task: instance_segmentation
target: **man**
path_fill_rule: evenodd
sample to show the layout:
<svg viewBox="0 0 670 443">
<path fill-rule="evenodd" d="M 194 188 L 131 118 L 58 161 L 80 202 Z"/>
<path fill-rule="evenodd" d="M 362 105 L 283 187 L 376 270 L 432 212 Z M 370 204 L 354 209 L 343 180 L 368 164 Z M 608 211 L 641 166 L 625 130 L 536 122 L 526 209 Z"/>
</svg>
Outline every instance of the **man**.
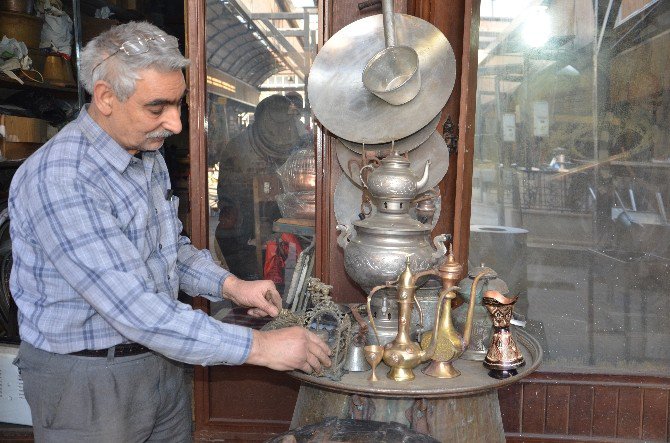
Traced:
<svg viewBox="0 0 670 443">
<path fill-rule="evenodd" d="M 9 205 L 14 263 L 9 284 L 19 310 L 21 345 L 16 363 L 23 377 L 25 395 L 31 409 L 36 442 L 82 442 L 191 441 L 190 392 L 180 362 L 203 365 L 248 363 L 280 370 L 298 369 L 309 372 L 330 364 L 328 347 L 313 334 L 300 327 L 266 332 L 221 323 L 177 301 L 178 289 L 216 301 L 226 298 L 249 309 L 250 316 L 277 315 L 282 300 L 270 281 L 244 281 L 215 265 L 208 251 L 198 250 L 183 236 L 163 157 L 157 152 L 166 137 L 181 132 L 180 109 L 186 88 L 182 69 L 189 63 L 178 51 L 177 40 L 149 23 L 129 23 L 111 29 L 91 41 L 80 54 L 80 80 L 92 97 L 91 104 L 19 168 L 11 184 Z"/>
</svg>

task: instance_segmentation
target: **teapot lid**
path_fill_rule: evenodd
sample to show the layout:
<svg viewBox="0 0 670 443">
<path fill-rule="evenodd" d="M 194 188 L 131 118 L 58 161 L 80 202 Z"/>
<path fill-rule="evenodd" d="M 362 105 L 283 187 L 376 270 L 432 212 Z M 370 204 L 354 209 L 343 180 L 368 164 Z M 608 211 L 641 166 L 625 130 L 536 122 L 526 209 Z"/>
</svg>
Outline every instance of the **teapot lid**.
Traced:
<svg viewBox="0 0 670 443">
<path fill-rule="evenodd" d="M 409 160 L 402 155 L 398 154 L 398 152 L 392 146 L 391 153 L 380 161 L 384 166 L 389 165 L 387 166 L 394 167 L 402 167 L 409 168 L 411 164 Z"/>
</svg>

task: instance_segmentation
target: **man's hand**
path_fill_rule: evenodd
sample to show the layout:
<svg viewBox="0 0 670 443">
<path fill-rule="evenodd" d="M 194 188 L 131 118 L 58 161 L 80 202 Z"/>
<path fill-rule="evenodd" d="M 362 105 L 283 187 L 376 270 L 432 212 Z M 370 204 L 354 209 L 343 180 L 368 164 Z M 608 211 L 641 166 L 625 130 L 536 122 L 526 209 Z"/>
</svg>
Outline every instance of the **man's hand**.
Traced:
<svg viewBox="0 0 670 443">
<path fill-rule="evenodd" d="M 296 326 L 292 327 L 268 331 L 261 331 L 253 330 L 253 341 L 251 351 L 246 363 L 262 366 L 281 371 L 298 369 L 308 373 L 320 373 L 322 366 L 331 367 L 330 348 L 315 334 L 303 328 Z"/>
<path fill-rule="evenodd" d="M 282 306 L 281 297 L 272 281 L 268 280 L 244 281 L 230 274 L 225 280 L 223 286 L 223 297 L 232 301 L 238 305 L 244 307 L 250 307 L 248 314 L 254 317 L 262 317 L 268 315 L 276 318 Z"/>
</svg>

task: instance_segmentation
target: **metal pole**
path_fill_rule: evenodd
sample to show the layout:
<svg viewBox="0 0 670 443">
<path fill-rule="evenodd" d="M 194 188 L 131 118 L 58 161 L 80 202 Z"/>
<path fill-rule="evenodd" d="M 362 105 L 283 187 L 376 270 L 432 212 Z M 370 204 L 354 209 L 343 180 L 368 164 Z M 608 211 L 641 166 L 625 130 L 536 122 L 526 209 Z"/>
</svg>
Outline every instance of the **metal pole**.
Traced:
<svg viewBox="0 0 670 443">
<path fill-rule="evenodd" d="M 500 94 L 500 78 L 496 74 L 495 79 L 496 133 L 498 152 L 498 161 L 496 167 L 497 190 L 498 220 L 498 226 L 505 226 L 504 190 L 503 146 L 502 123 L 501 124 L 502 114 Z"/>
<path fill-rule="evenodd" d="M 85 91 L 79 79 L 80 71 L 80 55 L 82 43 L 82 34 L 81 29 L 82 25 L 81 21 L 80 0 L 72 0 L 73 12 L 73 20 L 75 48 L 76 71 L 77 77 L 78 103 L 78 108 L 80 111 L 83 107 L 85 102 Z"/>
</svg>

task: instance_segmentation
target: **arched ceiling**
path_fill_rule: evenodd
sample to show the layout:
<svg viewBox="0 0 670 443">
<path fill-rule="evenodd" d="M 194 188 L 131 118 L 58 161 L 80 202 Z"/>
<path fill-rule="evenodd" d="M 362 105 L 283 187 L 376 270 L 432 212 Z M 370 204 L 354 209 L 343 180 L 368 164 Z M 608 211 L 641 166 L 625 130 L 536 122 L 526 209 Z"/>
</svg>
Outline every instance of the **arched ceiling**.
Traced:
<svg viewBox="0 0 670 443">
<path fill-rule="evenodd" d="M 283 62 L 278 58 L 276 49 L 260 38 L 258 30 L 248 19 L 240 14 L 226 0 L 207 0 L 206 17 L 207 22 L 206 31 L 206 49 L 207 65 L 220 70 L 254 87 L 259 87 L 266 79 L 285 68 Z"/>
</svg>

